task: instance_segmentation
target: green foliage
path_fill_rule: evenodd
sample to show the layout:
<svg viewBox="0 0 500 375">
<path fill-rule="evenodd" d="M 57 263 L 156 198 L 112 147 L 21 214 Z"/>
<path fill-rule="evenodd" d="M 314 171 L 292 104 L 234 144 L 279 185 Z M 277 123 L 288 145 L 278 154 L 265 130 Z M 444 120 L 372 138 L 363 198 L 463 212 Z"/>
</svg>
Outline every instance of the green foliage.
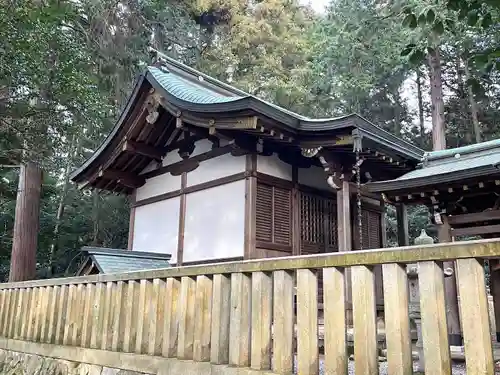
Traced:
<svg viewBox="0 0 500 375">
<path fill-rule="evenodd" d="M 492 40 L 491 35 L 498 32 L 497 26 L 500 20 L 500 3 L 495 1 L 484 2 L 476 0 L 442 0 L 433 2 L 428 1 L 420 2 L 413 2 L 405 6 L 402 11 L 403 16 L 402 25 L 407 28 L 412 29 L 420 28 L 420 38 L 428 39 L 432 44 L 439 40 L 443 42 L 463 39 L 469 32 L 475 33 L 483 37 L 478 39 L 469 57 L 479 68 L 488 71 L 500 67 L 498 60 L 500 56 L 500 48 L 496 39 Z M 425 57 L 424 48 L 426 44 L 422 39 L 420 45 L 412 44 L 404 48 L 402 52 L 404 56 L 410 55 L 410 61 L 414 64 L 420 63 Z M 411 50 L 416 52 L 410 54 Z"/>
<path fill-rule="evenodd" d="M 8 272 L 17 185 L 17 165 L 24 160 L 35 160 L 44 167 L 38 258 L 41 278 L 77 268 L 79 247 L 90 244 L 120 248 L 126 247 L 128 225 L 127 198 L 109 195 L 87 196 L 68 182 L 68 173 L 84 161 L 108 134 L 126 100 L 136 76 L 149 62 L 147 47 L 151 45 L 175 58 L 269 101 L 309 116 L 337 116 L 357 112 L 391 132 L 429 149 L 430 141 L 426 125 L 429 115 L 427 54 L 440 47 L 442 63 L 448 145 L 457 146 L 472 143 L 471 86 L 483 139 L 499 137 L 498 123 L 500 103 L 498 3 L 472 0 L 408 1 L 403 8 L 374 1 L 333 0 L 323 15 L 316 14 L 297 0 L 240 1 L 234 0 L 200 0 L 92 1 L 64 2 L 52 0 L 41 2 L 27 1 L 0 1 L 0 190 L 0 279 Z M 433 234 L 425 207 L 410 209 L 410 236 L 415 238 L 423 227 Z M 422 78 L 421 118 L 407 87 L 415 82 L 416 70 Z M 393 245 L 396 237 L 394 210 L 388 208 L 388 234 Z M 215 22 L 205 22 L 216 13 L 225 15 Z"/>
</svg>

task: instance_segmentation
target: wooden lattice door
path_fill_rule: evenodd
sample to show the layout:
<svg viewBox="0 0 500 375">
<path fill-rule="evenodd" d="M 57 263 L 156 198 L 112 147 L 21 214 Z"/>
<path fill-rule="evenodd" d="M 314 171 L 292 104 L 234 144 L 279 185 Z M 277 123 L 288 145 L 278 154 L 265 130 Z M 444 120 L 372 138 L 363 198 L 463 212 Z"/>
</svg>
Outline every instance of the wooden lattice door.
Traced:
<svg viewBox="0 0 500 375">
<path fill-rule="evenodd" d="M 301 254 L 311 254 L 333 252 L 338 251 L 337 230 L 337 221 L 336 200 L 320 195 L 302 192 L 300 195 L 300 219 L 301 227 L 300 246 Z M 318 273 L 318 301 L 321 308 L 323 300 L 323 283 L 322 272 Z"/>
<path fill-rule="evenodd" d="M 300 207 L 301 241 L 301 254 L 313 254 L 327 252 L 334 252 L 338 251 L 336 216 L 336 200 L 315 194 L 301 192 L 300 197 Z"/>
</svg>

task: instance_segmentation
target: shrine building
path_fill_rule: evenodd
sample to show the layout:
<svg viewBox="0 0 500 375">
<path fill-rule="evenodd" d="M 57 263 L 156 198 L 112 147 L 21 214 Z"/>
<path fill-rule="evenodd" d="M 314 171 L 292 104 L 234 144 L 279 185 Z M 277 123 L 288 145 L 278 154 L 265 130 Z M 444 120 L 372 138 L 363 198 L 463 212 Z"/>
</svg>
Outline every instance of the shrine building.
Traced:
<svg viewBox="0 0 500 375">
<path fill-rule="evenodd" d="M 421 149 L 385 131 L 356 114 L 330 119 L 310 119 L 276 106 L 205 75 L 163 55 L 159 63 L 149 67 L 138 79 L 126 106 L 111 133 L 95 152 L 70 178 L 82 188 L 101 190 L 131 196 L 133 200 L 130 218 L 129 250 L 171 254 L 171 262 L 177 265 L 242 259 L 261 258 L 385 247 L 385 233 L 382 216 L 384 209 L 380 194 L 369 193 L 362 186 L 368 181 L 391 180 L 413 170 L 424 154 Z"/>
</svg>

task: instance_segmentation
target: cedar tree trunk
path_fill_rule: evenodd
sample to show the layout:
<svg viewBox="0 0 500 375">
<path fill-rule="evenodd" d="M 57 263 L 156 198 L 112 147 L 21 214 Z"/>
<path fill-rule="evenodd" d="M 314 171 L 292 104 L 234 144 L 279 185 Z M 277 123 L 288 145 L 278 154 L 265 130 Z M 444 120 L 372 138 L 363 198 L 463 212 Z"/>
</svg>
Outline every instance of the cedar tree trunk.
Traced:
<svg viewBox="0 0 500 375">
<path fill-rule="evenodd" d="M 42 182 L 42 172 L 39 166 L 33 162 L 27 162 L 26 164 L 22 164 L 20 170 L 16 205 L 11 260 L 9 282 L 30 280 L 35 278 L 36 274 L 36 255 L 39 225 L 39 218 L 40 198 Z"/>
</svg>

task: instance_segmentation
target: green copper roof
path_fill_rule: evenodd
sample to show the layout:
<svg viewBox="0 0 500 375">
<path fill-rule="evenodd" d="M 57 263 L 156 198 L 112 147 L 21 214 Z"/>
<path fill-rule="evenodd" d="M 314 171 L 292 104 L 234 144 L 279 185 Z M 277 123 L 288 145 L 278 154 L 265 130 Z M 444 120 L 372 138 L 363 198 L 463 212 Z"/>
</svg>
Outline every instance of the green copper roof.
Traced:
<svg viewBox="0 0 500 375">
<path fill-rule="evenodd" d="M 464 155 L 468 154 L 479 153 L 483 151 L 494 150 L 500 146 L 500 139 L 497 139 L 489 141 L 474 144 L 466 146 L 437 151 L 428 152 L 423 155 L 430 161 L 443 158 L 453 157 L 457 154 Z"/>
<path fill-rule="evenodd" d="M 500 170 L 496 167 L 500 164 L 500 140 L 493 140 L 472 145 L 439 151 L 425 153 L 421 163 L 416 170 L 409 172 L 398 178 L 390 181 L 375 182 L 367 185 L 368 190 L 376 192 L 386 192 L 394 190 L 405 190 L 418 187 L 450 183 L 480 176 L 500 174 Z"/>
<path fill-rule="evenodd" d="M 243 97 L 234 95 L 232 96 L 220 94 L 208 88 L 181 77 L 168 71 L 155 67 L 148 67 L 148 71 L 154 78 L 167 92 L 181 100 L 193 103 L 202 104 L 206 104 L 223 103 L 243 99 Z"/>
<path fill-rule="evenodd" d="M 171 257 L 170 254 L 161 254 L 128 250 L 124 250 L 101 248 L 85 247 L 80 251 L 87 253 L 98 269 L 100 273 L 106 274 L 137 271 L 167 268 L 171 267 L 169 261 Z"/>
</svg>

